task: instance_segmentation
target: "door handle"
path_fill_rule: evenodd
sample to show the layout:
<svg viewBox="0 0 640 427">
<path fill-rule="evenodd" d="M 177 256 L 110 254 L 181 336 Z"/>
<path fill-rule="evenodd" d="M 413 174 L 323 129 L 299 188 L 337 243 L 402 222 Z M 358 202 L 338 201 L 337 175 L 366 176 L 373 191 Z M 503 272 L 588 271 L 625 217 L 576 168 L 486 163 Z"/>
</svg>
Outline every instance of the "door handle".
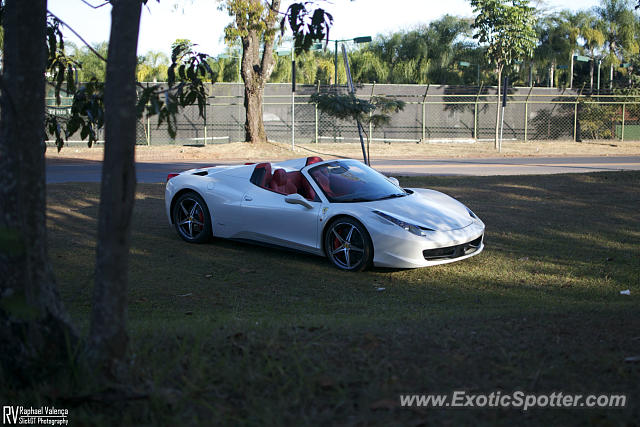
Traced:
<svg viewBox="0 0 640 427">
<path fill-rule="evenodd" d="M 245 201 L 251 201 L 254 199 L 251 196 L 247 195 L 245 195 L 244 198 Z"/>
</svg>

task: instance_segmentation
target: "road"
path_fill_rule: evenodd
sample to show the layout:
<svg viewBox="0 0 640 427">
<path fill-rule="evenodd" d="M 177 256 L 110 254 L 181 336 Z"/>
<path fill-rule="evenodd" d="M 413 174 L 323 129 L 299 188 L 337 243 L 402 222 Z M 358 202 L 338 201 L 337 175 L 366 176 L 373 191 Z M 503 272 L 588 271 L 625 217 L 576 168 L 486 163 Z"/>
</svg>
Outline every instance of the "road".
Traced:
<svg viewBox="0 0 640 427">
<path fill-rule="evenodd" d="M 407 175 L 468 175 L 472 176 L 576 173 L 604 171 L 640 170 L 640 156 L 623 156 L 619 157 L 536 157 L 514 158 L 475 159 L 388 160 L 372 160 L 372 166 L 385 174 L 398 176 Z M 99 182 L 101 174 L 101 162 L 95 161 L 49 158 L 46 163 L 47 183 L 71 182 Z M 136 164 L 138 182 L 147 183 L 164 182 L 168 173 L 181 171 L 186 169 L 232 163 L 233 162 L 141 162 Z"/>
</svg>

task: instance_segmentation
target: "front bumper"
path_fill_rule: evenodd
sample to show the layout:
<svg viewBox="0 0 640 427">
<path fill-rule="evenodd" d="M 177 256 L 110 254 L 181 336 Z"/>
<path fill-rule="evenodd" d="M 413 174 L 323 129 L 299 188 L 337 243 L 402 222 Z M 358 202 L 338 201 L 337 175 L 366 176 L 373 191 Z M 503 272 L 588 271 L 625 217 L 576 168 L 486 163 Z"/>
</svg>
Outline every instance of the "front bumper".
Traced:
<svg viewBox="0 0 640 427">
<path fill-rule="evenodd" d="M 483 242 L 485 227 L 482 221 L 477 220 L 466 227 L 454 230 L 426 232 L 426 236 L 417 236 L 393 225 L 378 227 L 370 232 L 374 248 L 374 265 L 381 267 L 404 268 L 416 268 L 449 263 L 466 259 L 481 253 L 485 247 Z"/>
</svg>

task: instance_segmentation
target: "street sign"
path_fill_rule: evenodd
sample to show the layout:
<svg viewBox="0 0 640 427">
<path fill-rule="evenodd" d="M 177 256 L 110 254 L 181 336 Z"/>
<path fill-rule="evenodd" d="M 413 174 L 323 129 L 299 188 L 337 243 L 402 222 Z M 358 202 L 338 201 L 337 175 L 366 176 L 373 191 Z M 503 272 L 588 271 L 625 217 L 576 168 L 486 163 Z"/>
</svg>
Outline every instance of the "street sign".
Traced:
<svg viewBox="0 0 640 427">
<path fill-rule="evenodd" d="M 509 82 L 508 77 L 505 76 L 504 80 L 503 95 L 502 106 L 505 107 L 506 107 L 507 103 L 507 98 L 508 86 Z"/>
<path fill-rule="evenodd" d="M 574 60 L 582 62 L 588 62 L 592 59 L 590 57 L 579 55 L 575 55 L 574 58 Z"/>
<path fill-rule="evenodd" d="M 371 36 L 365 36 L 363 37 L 357 37 L 352 40 L 356 43 L 364 43 L 373 41 Z"/>
<path fill-rule="evenodd" d="M 559 65 L 555 68 L 560 69 L 567 69 L 569 68 L 568 65 Z"/>
</svg>

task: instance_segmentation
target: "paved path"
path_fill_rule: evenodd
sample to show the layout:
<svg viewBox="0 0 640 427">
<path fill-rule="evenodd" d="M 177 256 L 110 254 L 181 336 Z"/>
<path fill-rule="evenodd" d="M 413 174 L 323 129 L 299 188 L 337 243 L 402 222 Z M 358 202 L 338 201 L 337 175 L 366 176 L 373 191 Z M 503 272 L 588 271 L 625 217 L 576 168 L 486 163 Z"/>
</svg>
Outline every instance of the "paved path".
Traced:
<svg viewBox="0 0 640 427">
<path fill-rule="evenodd" d="M 475 159 L 390 160 L 373 160 L 372 166 L 383 173 L 397 176 L 408 175 L 513 175 L 536 174 L 572 173 L 603 171 L 640 170 L 640 156 L 623 156 L 619 157 L 537 157 L 515 158 Z M 48 183 L 69 182 L 99 182 L 101 174 L 101 162 L 69 159 L 47 159 L 46 170 Z M 164 182 L 168 173 L 199 167 L 233 163 L 231 162 L 184 162 L 142 162 L 136 164 L 138 182 L 147 183 Z"/>
<path fill-rule="evenodd" d="M 498 175 L 552 174 L 557 173 L 575 173 L 603 171 L 640 170 L 640 156 L 623 156 L 619 157 L 534 157 L 512 158 L 476 159 L 444 159 L 422 160 L 387 160 L 373 161 L 372 166 L 381 171 L 397 175 L 473 175 L 477 176 Z"/>
</svg>

